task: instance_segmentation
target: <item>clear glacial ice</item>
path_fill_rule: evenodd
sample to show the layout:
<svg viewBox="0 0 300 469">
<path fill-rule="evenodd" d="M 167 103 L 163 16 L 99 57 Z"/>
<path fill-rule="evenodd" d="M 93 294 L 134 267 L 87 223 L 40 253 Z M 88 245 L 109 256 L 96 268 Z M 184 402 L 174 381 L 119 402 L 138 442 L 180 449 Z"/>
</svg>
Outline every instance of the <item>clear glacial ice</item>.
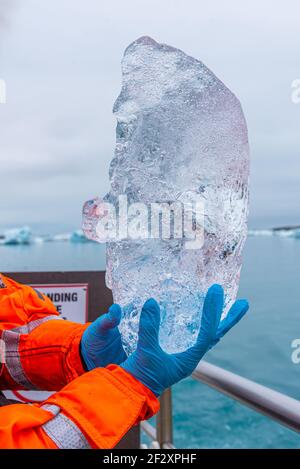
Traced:
<svg viewBox="0 0 300 469">
<path fill-rule="evenodd" d="M 201 62 L 170 46 L 158 43 L 148 37 L 141 37 L 126 48 L 122 63 L 122 88 L 113 108 L 117 121 L 115 154 L 110 166 L 110 192 L 102 199 L 96 199 L 86 202 L 83 211 L 83 229 L 87 237 L 102 242 L 108 241 L 97 229 L 105 211 L 105 205 L 108 201 L 118 207 L 118 196 L 127 195 L 128 204 L 162 202 L 169 204 L 175 201 L 192 202 L 200 197 L 204 205 L 203 246 L 187 250 L 185 238 L 155 239 L 132 239 L 110 240 L 107 244 L 107 267 L 106 278 L 107 286 L 112 289 L 114 301 L 122 305 L 124 313 L 121 328 L 125 348 L 130 353 L 136 346 L 139 316 L 143 302 L 150 297 L 155 297 L 161 306 L 161 323 L 160 342 L 165 350 L 170 352 L 181 351 L 195 342 L 199 328 L 204 297 L 210 285 L 217 282 L 224 286 L 225 294 L 224 318 L 237 294 L 242 260 L 241 256 L 247 232 L 249 160 L 249 149 L 246 123 L 240 103 L 232 92 Z"/>
</svg>

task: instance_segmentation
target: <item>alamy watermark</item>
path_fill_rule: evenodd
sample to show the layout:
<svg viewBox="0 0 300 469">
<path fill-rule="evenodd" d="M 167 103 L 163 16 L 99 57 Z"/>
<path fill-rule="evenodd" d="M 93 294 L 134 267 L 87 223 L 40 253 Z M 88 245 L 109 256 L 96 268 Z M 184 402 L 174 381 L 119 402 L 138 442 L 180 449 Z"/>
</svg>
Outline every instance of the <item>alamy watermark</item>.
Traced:
<svg viewBox="0 0 300 469">
<path fill-rule="evenodd" d="M 300 104 L 300 78 L 293 80 L 292 84 L 291 85 L 292 91 L 291 95 L 291 99 L 294 104 Z"/>
<path fill-rule="evenodd" d="M 1 79 L 0 80 L 0 104 L 5 104 L 6 102 L 6 84 L 5 80 Z"/>
<path fill-rule="evenodd" d="M 195 193 L 188 201 L 183 202 L 179 200 L 167 202 L 155 202 L 146 204 L 141 202 L 129 203 L 126 195 L 119 195 L 116 203 L 112 203 L 100 200 L 87 202 L 84 209 L 85 214 L 89 220 L 97 220 L 94 228 L 97 239 L 102 242 L 113 241 L 118 241 L 126 239 L 136 240 L 141 239 L 182 239 L 186 249 L 201 249 L 204 241 L 204 202 L 202 197 Z"/>
<path fill-rule="evenodd" d="M 299 364 L 300 362 L 300 339 L 294 339 L 291 344 L 291 348 L 293 348 L 294 349 L 291 355 L 291 359 L 294 364 Z"/>
</svg>

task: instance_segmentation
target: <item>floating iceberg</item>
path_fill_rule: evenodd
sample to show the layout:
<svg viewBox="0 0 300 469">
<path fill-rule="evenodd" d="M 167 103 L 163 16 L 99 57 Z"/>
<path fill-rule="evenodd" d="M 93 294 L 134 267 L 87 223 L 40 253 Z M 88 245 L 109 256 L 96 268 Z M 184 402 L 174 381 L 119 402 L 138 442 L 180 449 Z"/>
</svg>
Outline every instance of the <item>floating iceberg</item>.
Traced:
<svg viewBox="0 0 300 469">
<path fill-rule="evenodd" d="M 9 229 L 5 231 L 3 236 L 1 236 L 0 240 L 0 244 L 5 245 L 27 245 L 31 243 L 32 239 L 32 235 L 31 230 L 28 226 L 23 226 L 25 227 Z"/>
<path fill-rule="evenodd" d="M 180 351 L 193 343 L 198 333 L 204 297 L 210 285 L 216 282 L 223 285 L 226 295 L 225 315 L 236 296 L 241 266 L 241 256 L 247 231 L 249 159 L 247 128 L 241 106 L 237 98 L 203 63 L 168 45 L 159 44 L 149 37 L 142 37 L 134 42 L 126 49 L 122 64 L 123 80 L 121 92 L 114 106 L 114 113 L 117 119 L 117 138 L 115 154 L 110 167 L 111 190 L 103 200 L 95 199 L 86 203 L 83 210 L 83 229 L 87 237 L 102 242 L 107 241 L 99 228 L 105 216 L 107 203 L 119 207 L 120 195 L 126 195 L 128 205 L 137 204 L 150 205 L 154 203 L 170 205 L 175 201 L 192 206 L 200 197 L 204 205 L 204 216 L 203 245 L 195 249 L 187 249 L 186 238 L 141 236 L 139 240 L 128 236 L 108 242 L 106 280 L 108 287 L 112 289 L 114 300 L 123 306 L 122 334 L 126 350 L 131 351 L 135 348 L 140 309 L 144 301 L 152 296 L 160 302 L 162 314 L 160 343 L 168 351 Z M 194 231 L 201 229 L 196 221 Z"/>
<path fill-rule="evenodd" d="M 273 234 L 284 238 L 291 238 L 300 239 L 300 226 L 288 226 L 284 227 L 278 227 L 273 229 Z"/>
<path fill-rule="evenodd" d="M 264 237 L 269 237 L 274 235 L 274 231 L 271 229 L 262 229 L 258 230 L 258 229 L 255 230 L 251 229 L 253 230 L 248 230 L 248 236 L 252 236 L 257 237 L 255 236 Z"/>
<path fill-rule="evenodd" d="M 81 229 L 80 229 L 73 231 L 70 237 L 70 242 L 75 243 L 83 243 L 90 242 L 90 240 L 86 237 Z"/>
<path fill-rule="evenodd" d="M 248 236 L 270 237 L 274 237 L 274 236 L 283 238 L 287 238 L 300 239 L 300 227 L 298 226 L 289 226 L 285 227 L 279 227 L 271 229 L 249 230 L 248 232 Z"/>
<path fill-rule="evenodd" d="M 62 233 L 51 236 L 46 239 L 46 241 L 51 242 L 63 242 L 80 243 L 78 244 L 90 242 L 90 240 L 86 238 L 86 237 L 81 229 L 78 229 L 70 233 Z"/>
<path fill-rule="evenodd" d="M 31 228 L 29 226 L 25 226 L 20 228 L 14 228 L 6 230 L 2 233 L 0 233 L 0 245 L 21 245 L 38 244 L 42 244 L 50 242 L 69 242 L 77 244 L 92 242 L 86 237 L 81 229 L 77 229 L 72 232 L 65 233 L 51 234 L 33 235 Z"/>
</svg>

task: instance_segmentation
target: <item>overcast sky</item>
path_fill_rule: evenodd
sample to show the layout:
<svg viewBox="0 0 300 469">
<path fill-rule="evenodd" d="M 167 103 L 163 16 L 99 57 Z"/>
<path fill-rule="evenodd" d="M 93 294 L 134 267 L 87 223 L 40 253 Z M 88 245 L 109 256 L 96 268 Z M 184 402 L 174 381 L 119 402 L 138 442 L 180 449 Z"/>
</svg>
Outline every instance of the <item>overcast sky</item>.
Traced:
<svg viewBox="0 0 300 469">
<path fill-rule="evenodd" d="M 158 41 L 170 44 L 203 61 L 241 100 L 248 124 L 251 149 L 251 226 L 258 226 L 300 222 L 300 105 L 293 104 L 291 98 L 291 82 L 300 76 L 300 2 L 296 0 L 253 0 L 247 3 L 236 0 L 171 0 L 42 0 L 0 0 L 0 77 L 7 82 L 7 104 L 0 104 L 0 226 L 45 223 L 77 227 L 81 221 L 81 209 L 83 202 L 92 196 L 104 194 L 108 188 L 108 166 L 113 153 L 115 137 L 115 121 L 111 111 L 113 103 L 120 90 L 120 62 L 125 47 L 139 36 L 149 35 Z"/>
</svg>

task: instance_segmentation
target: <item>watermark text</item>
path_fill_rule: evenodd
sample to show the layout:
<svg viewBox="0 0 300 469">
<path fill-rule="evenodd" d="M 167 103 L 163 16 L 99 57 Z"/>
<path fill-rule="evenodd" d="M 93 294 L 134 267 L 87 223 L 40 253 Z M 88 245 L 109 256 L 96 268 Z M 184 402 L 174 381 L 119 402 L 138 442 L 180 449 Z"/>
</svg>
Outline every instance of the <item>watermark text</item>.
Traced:
<svg viewBox="0 0 300 469">
<path fill-rule="evenodd" d="M 113 241 L 118 241 L 126 239 L 136 240 L 143 239 L 158 239 L 167 240 L 174 239 L 183 240 L 186 249 L 201 249 L 204 241 L 204 199 L 195 193 L 187 201 L 175 200 L 176 201 L 146 203 L 140 202 L 128 203 L 127 195 L 119 195 L 115 203 L 112 203 L 98 199 L 95 199 L 86 203 L 84 209 L 85 218 L 90 221 L 93 226 L 93 220 L 97 220 L 95 228 L 95 233 L 98 241 L 102 242 Z"/>
<path fill-rule="evenodd" d="M 294 339 L 291 344 L 291 348 L 293 348 L 294 349 L 291 355 L 291 359 L 294 364 L 299 364 L 300 362 L 300 339 Z"/>
<path fill-rule="evenodd" d="M 6 84 L 5 80 L 1 79 L 0 80 L 0 104 L 5 104 L 6 102 Z"/>
<path fill-rule="evenodd" d="M 291 87 L 292 88 L 291 99 L 294 104 L 299 104 L 300 102 L 300 78 L 293 80 Z"/>
</svg>

